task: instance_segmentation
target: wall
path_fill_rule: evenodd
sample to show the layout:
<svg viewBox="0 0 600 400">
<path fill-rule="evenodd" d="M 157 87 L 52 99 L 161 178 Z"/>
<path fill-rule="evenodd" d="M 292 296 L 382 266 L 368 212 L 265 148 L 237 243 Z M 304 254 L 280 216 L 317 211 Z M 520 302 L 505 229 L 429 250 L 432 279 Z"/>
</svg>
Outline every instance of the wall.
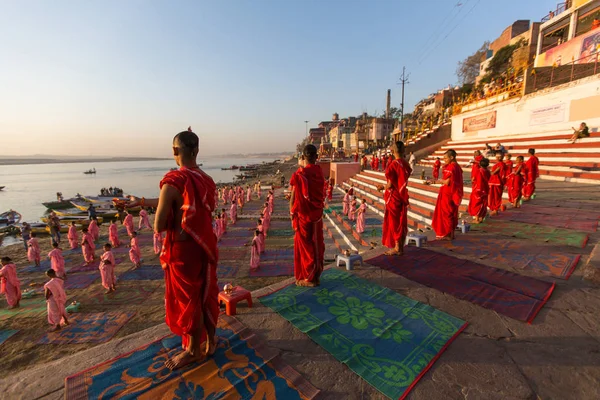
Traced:
<svg viewBox="0 0 600 400">
<path fill-rule="evenodd" d="M 361 172 L 361 167 L 360 163 L 349 162 L 351 163 L 343 162 L 339 163 L 335 162 L 331 163 L 330 170 L 330 174 L 325 176 L 325 177 L 329 176 L 334 179 L 336 185 L 340 185 L 348 180 L 357 174 Z"/>
<path fill-rule="evenodd" d="M 597 43 L 600 43 L 600 29 L 596 29 L 586 34 L 579 36 L 538 55 L 535 60 L 535 67 L 540 67 L 556 65 L 564 65 L 572 62 L 574 59 L 576 63 L 588 63 L 595 62 L 597 54 L 600 50 Z"/>
<path fill-rule="evenodd" d="M 586 122 L 590 128 L 600 128 L 600 74 L 577 81 L 536 92 L 518 99 L 509 100 L 505 102 L 476 110 L 460 114 L 452 117 L 452 140 L 481 139 L 514 135 L 533 133 L 554 132 L 558 131 L 571 132 L 571 127 L 576 126 L 581 122 Z M 464 132 L 463 123 L 471 128 L 481 126 L 480 130 L 472 130 Z M 485 125 L 491 128 L 484 129 Z"/>
</svg>

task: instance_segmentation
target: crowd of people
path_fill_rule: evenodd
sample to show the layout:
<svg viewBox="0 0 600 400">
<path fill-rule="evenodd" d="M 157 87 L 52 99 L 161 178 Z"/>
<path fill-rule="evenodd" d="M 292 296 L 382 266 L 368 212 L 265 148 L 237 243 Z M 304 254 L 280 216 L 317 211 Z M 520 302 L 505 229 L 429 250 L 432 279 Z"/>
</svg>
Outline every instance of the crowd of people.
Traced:
<svg viewBox="0 0 600 400">
<path fill-rule="evenodd" d="M 122 197 L 124 193 L 123 189 L 116 187 L 110 187 L 108 188 L 101 188 L 100 193 L 101 196 L 106 197 Z"/>
</svg>

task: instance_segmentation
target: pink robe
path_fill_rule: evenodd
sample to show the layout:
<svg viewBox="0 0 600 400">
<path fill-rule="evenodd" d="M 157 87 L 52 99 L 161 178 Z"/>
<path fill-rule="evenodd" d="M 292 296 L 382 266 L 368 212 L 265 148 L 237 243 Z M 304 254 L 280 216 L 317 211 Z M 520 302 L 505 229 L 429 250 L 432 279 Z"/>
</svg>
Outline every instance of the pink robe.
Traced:
<svg viewBox="0 0 600 400">
<path fill-rule="evenodd" d="M 344 215 L 348 215 L 350 202 L 350 197 L 348 193 L 347 192 L 344 196 L 343 201 L 343 213 Z"/>
<path fill-rule="evenodd" d="M 3 266 L 0 270 L 0 294 L 5 294 L 7 301 L 8 305 L 12 307 L 16 305 L 20 301 L 21 297 L 20 281 L 18 280 L 17 275 L 16 268 L 15 264 L 11 263 Z"/>
<path fill-rule="evenodd" d="M 103 287 L 107 289 L 111 289 L 115 284 L 115 276 L 114 272 L 115 266 L 115 259 L 112 251 L 105 251 L 101 257 L 101 262 L 99 266 L 100 271 L 102 280 Z"/>
<path fill-rule="evenodd" d="M 151 225 L 150 224 L 148 215 L 147 211 L 143 210 L 142 209 L 139 213 L 139 228 L 140 230 L 144 228 L 152 229 Z"/>
<path fill-rule="evenodd" d="M 365 228 L 365 220 L 366 208 L 367 210 L 366 203 L 365 205 L 364 203 L 359 206 L 358 211 L 358 216 L 356 222 L 356 232 L 360 234 L 364 232 Z"/>
<path fill-rule="evenodd" d="M 257 187 L 257 196 L 260 200 L 261 196 L 261 189 L 259 184 Z"/>
<path fill-rule="evenodd" d="M 133 216 L 130 214 L 128 214 L 125 218 L 123 224 L 126 227 L 128 235 L 131 236 L 134 230 L 133 220 Z"/>
<path fill-rule="evenodd" d="M 269 212 L 271 213 L 273 212 L 274 204 L 274 195 L 270 195 L 268 202 L 269 202 Z"/>
<path fill-rule="evenodd" d="M 28 242 L 28 260 L 31 262 L 39 263 L 41 257 L 39 245 L 37 238 L 31 238 Z"/>
<path fill-rule="evenodd" d="M 259 268 L 260 260 L 260 251 L 258 241 L 258 235 L 253 238 L 252 244 L 251 255 L 250 264 L 250 268 L 251 270 L 255 270 Z"/>
<path fill-rule="evenodd" d="M 57 248 L 49 252 L 48 255 L 51 261 L 51 267 L 56 273 L 58 277 L 64 278 L 65 274 L 65 263 L 64 259 L 62 255 L 62 250 Z"/>
<path fill-rule="evenodd" d="M 221 233 L 222 235 L 226 234 L 227 230 L 227 215 L 224 214 L 221 218 Z"/>
<path fill-rule="evenodd" d="M 268 208 L 265 208 L 263 212 L 263 231 L 266 238 L 270 225 L 271 215 L 268 211 Z"/>
<path fill-rule="evenodd" d="M 234 201 L 231 205 L 230 210 L 230 219 L 232 224 L 235 224 L 237 220 L 237 205 Z"/>
<path fill-rule="evenodd" d="M 220 240 L 222 236 L 221 225 L 220 219 L 215 219 L 213 222 L 213 231 L 216 237 L 218 242 Z"/>
<path fill-rule="evenodd" d="M 230 201 L 234 201 L 234 192 L 233 188 L 230 188 L 228 192 L 228 198 Z"/>
<path fill-rule="evenodd" d="M 137 266 L 140 262 L 141 255 L 141 251 L 139 247 L 138 238 L 136 237 L 132 237 L 130 243 L 131 248 L 129 252 L 130 259 L 133 264 Z"/>
<path fill-rule="evenodd" d="M 58 278 L 53 278 L 43 286 L 50 294 L 47 300 L 48 324 L 55 326 L 65 322 L 67 314 L 65 306 L 67 299 L 64 287 L 64 283 L 62 279 Z"/>
<path fill-rule="evenodd" d="M 264 253 L 265 249 L 265 238 L 262 225 L 258 225 L 257 230 L 259 230 L 260 233 L 257 240 L 258 248 L 260 254 Z"/>
<path fill-rule="evenodd" d="M 97 224 L 96 220 L 92 220 L 89 225 L 88 227 L 88 231 L 92 236 L 94 241 L 97 241 L 99 237 L 99 228 Z"/>
<path fill-rule="evenodd" d="M 349 211 L 348 217 L 350 221 L 354 221 L 356 218 L 356 204 L 357 206 L 356 200 L 353 200 L 351 203 Z"/>
<path fill-rule="evenodd" d="M 68 237 L 67 235 L 70 244 L 70 248 L 73 249 L 77 248 L 79 240 L 77 230 L 75 226 L 71 225 L 68 232 Z"/>
<path fill-rule="evenodd" d="M 249 188 L 247 189 L 246 198 L 246 202 L 250 202 L 251 200 L 252 191 L 251 188 Z"/>
<path fill-rule="evenodd" d="M 119 247 L 121 243 L 120 242 L 118 236 L 118 228 L 116 224 L 112 222 L 109 226 L 109 239 L 111 243 L 112 247 L 115 247 L 113 248 Z"/>
<path fill-rule="evenodd" d="M 88 263 L 92 262 L 95 256 L 95 246 L 93 238 L 89 232 L 88 233 L 84 233 L 82 239 L 82 251 L 84 259 L 87 263 Z"/>
<path fill-rule="evenodd" d="M 153 247 L 155 254 L 160 254 L 160 253 L 162 249 L 163 238 L 162 233 L 158 232 L 159 233 L 155 232 L 153 236 Z"/>
</svg>

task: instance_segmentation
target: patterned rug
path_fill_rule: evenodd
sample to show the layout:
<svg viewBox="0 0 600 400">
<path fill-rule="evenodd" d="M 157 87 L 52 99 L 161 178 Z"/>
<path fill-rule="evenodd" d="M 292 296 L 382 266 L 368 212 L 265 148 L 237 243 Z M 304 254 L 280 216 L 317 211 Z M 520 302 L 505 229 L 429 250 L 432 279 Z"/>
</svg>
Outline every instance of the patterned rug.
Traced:
<svg viewBox="0 0 600 400">
<path fill-rule="evenodd" d="M 259 277 L 265 277 L 288 276 L 294 276 L 294 268 L 293 261 L 283 261 L 281 262 L 261 262 L 258 269 L 254 271 L 250 269 L 249 276 L 254 278 Z"/>
<path fill-rule="evenodd" d="M 118 281 L 146 280 L 164 280 L 164 271 L 160 265 L 142 265 L 140 268 L 127 271 L 118 276 Z"/>
<path fill-rule="evenodd" d="M 43 274 L 49 269 L 51 268 L 51 264 L 50 260 L 45 259 L 47 260 L 41 260 L 40 265 L 39 267 L 34 265 L 29 265 L 18 268 L 18 272 L 23 273 L 28 273 L 39 272 Z"/>
<path fill-rule="evenodd" d="M 556 207 L 540 206 L 531 204 L 523 205 L 523 208 L 518 210 L 513 210 L 517 212 L 531 213 L 553 215 L 569 216 L 570 217 L 576 214 L 578 219 L 583 219 L 594 220 L 598 221 L 600 218 L 600 213 L 596 210 L 581 210 L 568 207 L 569 206 L 563 207 Z"/>
<path fill-rule="evenodd" d="M 102 313 L 91 313 L 73 314 L 69 320 L 70 325 L 63 327 L 60 331 L 54 332 L 48 332 L 36 343 L 41 344 L 69 344 L 92 343 L 103 343 L 109 341 L 118 331 L 123 326 L 135 315 L 135 312 L 104 312 Z"/>
<path fill-rule="evenodd" d="M 1 329 L 0 332 L 0 345 L 1 345 L 7 340 L 19 331 L 17 330 L 6 329 Z"/>
<path fill-rule="evenodd" d="M 90 286 L 95 281 L 100 278 L 100 274 L 99 270 L 94 272 L 73 274 L 67 274 L 67 278 L 64 285 L 65 290 L 76 289 L 84 289 Z"/>
<path fill-rule="evenodd" d="M 293 238 L 295 234 L 295 231 L 291 229 L 270 229 L 268 232 L 268 236 L 271 237 L 280 237 Z"/>
<path fill-rule="evenodd" d="M 240 249 L 225 247 L 227 248 L 219 248 L 219 261 L 224 260 L 241 260 L 245 258 L 250 255 L 250 249 L 245 247 Z"/>
<path fill-rule="evenodd" d="M 582 232 L 593 233 L 597 231 L 598 221 L 589 219 L 581 218 L 576 215 L 552 215 L 536 213 L 530 213 L 520 210 L 511 210 L 511 212 L 502 213 L 494 217 L 494 219 L 501 220 L 507 220 L 557 228 L 570 229 Z"/>
<path fill-rule="evenodd" d="M 100 260 L 99 259 L 89 264 L 85 264 L 85 263 L 77 265 L 73 267 L 66 267 L 66 271 L 69 273 L 87 272 L 94 271 L 98 271 L 99 269 Z M 117 265 L 123 262 L 125 258 L 121 257 L 122 258 L 115 258 L 115 265 Z"/>
<path fill-rule="evenodd" d="M 584 248 L 588 240 L 588 236 L 586 233 L 576 232 L 570 230 L 538 225 L 528 224 L 517 222 L 494 219 L 489 219 L 485 222 L 477 225 L 471 225 L 471 230 L 490 233 L 505 236 L 531 240 L 540 242 Z"/>
<path fill-rule="evenodd" d="M 239 268 L 239 265 L 233 265 L 229 264 L 227 265 L 219 264 L 217 268 L 217 275 L 218 279 L 230 278 L 235 277 L 237 273 Z"/>
<path fill-rule="evenodd" d="M 250 238 L 253 236 L 253 232 L 251 230 L 247 229 L 229 229 L 225 236 L 224 235 L 223 239 L 230 238 Z"/>
<path fill-rule="evenodd" d="M 289 219 L 285 220 L 273 220 L 271 221 L 269 229 L 291 229 L 291 223 Z"/>
<path fill-rule="evenodd" d="M 293 285 L 261 298 L 261 302 L 278 313 L 378 390 L 391 399 L 403 398 L 433 364 L 439 356 L 467 325 L 464 321 L 396 293 L 388 289 L 340 270 L 330 269 L 322 273 L 320 286 L 316 288 L 306 288 Z"/>
<path fill-rule="evenodd" d="M 405 247 L 403 257 L 381 255 L 365 261 L 370 265 L 377 266 L 416 282 L 478 305 L 514 319 L 531 322 L 539 311 L 543 307 L 554 290 L 555 284 L 520 275 L 504 270 L 491 267 L 428 250 L 423 248 Z"/>
<path fill-rule="evenodd" d="M 116 291 L 108 294 L 106 294 L 104 289 L 89 297 L 89 302 L 94 305 L 136 305 L 144 303 L 156 290 L 160 285 L 156 283 L 154 284 L 143 284 L 128 284 L 118 285 Z"/>
<path fill-rule="evenodd" d="M 225 236 L 219 241 L 218 246 L 219 248 L 228 247 L 241 247 L 249 243 L 251 239 L 250 238 L 249 236 L 245 238 L 228 238 Z"/>
<path fill-rule="evenodd" d="M 274 399 L 297 400 L 314 398 L 319 392 L 315 388 L 265 346 L 257 341 L 256 336 L 235 319 L 222 315 L 219 320 L 217 331 L 219 338 L 219 345 L 214 356 L 199 364 L 195 363 L 172 372 L 163 365 L 166 360 L 181 350 L 181 339 L 175 336 L 168 336 L 124 355 L 67 378 L 65 388 L 67 400 L 79 400 L 101 398 L 194 399 L 217 399 L 224 398 L 247 399 Z"/>
<path fill-rule="evenodd" d="M 552 252 L 549 247 L 531 245 L 530 242 L 520 243 L 513 241 L 491 238 L 475 234 L 470 235 L 459 235 L 453 242 L 443 241 L 431 241 L 428 246 L 442 247 L 458 254 L 477 257 L 479 259 L 520 269 L 535 270 L 563 279 L 568 279 L 579 262 L 580 255 L 575 255 Z"/>
<path fill-rule="evenodd" d="M 293 248 L 291 249 L 268 249 L 260 256 L 261 262 L 272 261 L 291 260 L 293 263 L 294 256 L 294 252 Z"/>
<path fill-rule="evenodd" d="M 235 225 L 231 226 L 233 225 L 228 224 L 227 229 L 234 228 L 252 228 L 256 227 L 257 223 L 257 219 L 251 218 L 253 219 L 241 219 L 237 220 Z"/>
</svg>

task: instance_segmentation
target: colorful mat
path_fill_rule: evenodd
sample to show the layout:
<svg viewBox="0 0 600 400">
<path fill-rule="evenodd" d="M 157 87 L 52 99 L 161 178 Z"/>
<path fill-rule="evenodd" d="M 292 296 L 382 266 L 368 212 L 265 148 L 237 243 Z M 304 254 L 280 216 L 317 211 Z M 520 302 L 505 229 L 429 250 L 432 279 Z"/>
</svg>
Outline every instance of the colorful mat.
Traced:
<svg viewBox="0 0 600 400">
<path fill-rule="evenodd" d="M 223 239 L 228 238 L 246 238 L 250 239 L 253 235 L 253 231 L 248 229 L 229 229 L 225 236 L 224 235 Z"/>
<path fill-rule="evenodd" d="M 224 248 L 219 248 L 219 260 L 241 260 L 246 258 L 250 253 L 250 249 L 245 247 L 239 249 L 233 248 Z"/>
<path fill-rule="evenodd" d="M 270 229 L 268 232 L 268 236 L 271 237 L 280 237 L 293 238 L 295 234 L 295 231 L 291 229 Z"/>
<path fill-rule="evenodd" d="M 39 267 L 34 265 L 29 265 L 18 268 L 20 273 L 26 273 L 41 272 L 42 274 L 46 272 L 47 270 L 51 268 L 51 265 L 50 260 L 41 260 L 40 265 Z"/>
<path fill-rule="evenodd" d="M 234 228 L 255 228 L 257 224 L 257 219 L 251 218 L 253 219 L 241 219 L 237 220 L 235 225 L 232 225 L 228 224 L 227 229 Z"/>
<path fill-rule="evenodd" d="M 64 286 L 65 290 L 78 289 L 84 289 L 90 286 L 95 281 L 100 278 L 100 274 L 99 270 L 94 272 L 83 273 L 73 274 L 67 274 L 67 278 Z"/>
<path fill-rule="evenodd" d="M 511 210 L 511 212 L 502 213 L 494 217 L 494 219 L 503 220 L 507 220 L 545 226 L 559 228 L 576 230 L 576 231 L 592 233 L 597 232 L 598 220 L 583 219 L 572 216 L 562 215 L 552 215 L 533 213 L 529 213 L 518 210 Z"/>
<path fill-rule="evenodd" d="M 489 219 L 485 222 L 477 225 L 471 225 L 471 230 L 490 233 L 505 236 L 531 240 L 540 242 L 584 248 L 588 240 L 588 235 L 584 233 L 563 229 L 537 225 L 493 219 Z"/>
<path fill-rule="evenodd" d="M 160 280 L 164 279 L 164 273 L 162 267 L 159 265 L 142 265 L 140 268 L 127 271 L 118 276 L 118 281 L 146 280 Z"/>
<path fill-rule="evenodd" d="M 70 324 L 64 327 L 59 331 L 55 332 L 48 332 L 36 343 L 41 344 L 69 344 L 92 343 L 103 343 L 109 341 L 135 314 L 135 312 L 104 312 L 102 313 L 94 313 L 72 314 L 69 320 Z"/>
<path fill-rule="evenodd" d="M 5 330 L 4 329 L 0 329 L 0 345 L 1 345 L 7 340 L 11 337 L 19 331 L 17 330 L 13 330 L 9 329 Z"/>
<path fill-rule="evenodd" d="M 292 260 L 293 262 L 294 256 L 294 249 L 267 249 L 261 256 L 261 262 L 270 261 Z"/>
<path fill-rule="evenodd" d="M 282 399 L 297 400 L 314 398 L 319 392 L 315 388 L 265 346 L 257 341 L 257 337 L 236 320 L 224 315 L 220 317 L 217 329 L 219 344 L 214 356 L 199 364 L 195 363 L 179 370 L 171 371 L 164 366 L 164 362 L 182 349 L 180 337 L 169 336 L 119 357 L 67 378 L 65 387 L 67 400 L 80 400 L 104 398 L 189 399 L 217 399 L 224 398 L 247 399 Z"/>
<path fill-rule="evenodd" d="M 116 291 L 108 294 L 106 294 L 104 289 L 89 297 L 89 302 L 94 305 L 135 305 L 144 303 L 156 290 L 161 285 L 157 284 L 140 284 L 137 283 L 133 284 L 128 284 L 118 285 Z"/>
<path fill-rule="evenodd" d="M 288 219 L 284 220 L 272 220 L 270 224 L 269 229 L 292 229 L 291 222 L 288 217 Z"/>
<path fill-rule="evenodd" d="M 239 269 L 239 265 L 233 265 L 229 264 L 223 265 L 224 264 L 219 264 L 217 268 L 217 275 L 218 279 L 230 278 L 235 277 Z"/>
<path fill-rule="evenodd" d="M 429 287 L 492 310 L 498 313 L 518 320 L 531 322 L 547 301 L 554 290 L 555 284 L 520 275 L 504 270 L 491 267 L 421 248 L 411 247 L 405 247 L 404 253 L 402 257 L 382 255 L 365 261 L 370 265 L 377 266 Z"/>
<path fill-rule="evenodd" d="M 370 225 L 381 226 L 383 223 L 383 221 L 376 218 L 365 218 L 365 225 Z"/>
<path fill-rule="evenodd" d="M 257 270 L 250 270 L 249 276 L 254 278 L 259 277 L 265 277 L 288 276 L 294 276 L 294 268 L 293 261 L 284 261 L 282 262 L 261 262 Z"/>
<path fill-rule="evenodd" d="M 446 348 L 467 325 L 464 321 L 396 293 L 390 290 L 340 270 L 329 269 L 322 274 L 320 287 L 312 288 L 290 286 L 261 298 L 260 302 L 278 313 L 378 390 L 392 399 L 403 398 L 437 359 Z"/>
<path fill-rule="evenodd" d="M 241 247 L 249 243 L 251 239 L 250 237 L 244 238 L 230 238 L 224 237 L 219 241 L 218 246 L 219 248 L 228 247 Z"/>
<path fill-rule="evenodd" d="M 20 302 L 20 307 L 13 309 L 7 309 L 4 301 L 1 303 L 3 304 L 0 310 L 0 321 L 3 321 L 13 317 L 35 317 L 41 314 L 46 312 L 47 308 L 46 300 L 41 296 L 35 296 L 37 297 L 25 299 L 23 297 Z"/>
<path fill-rule="evenodd" d="M 589 219 L 598 221 L 600 218 L 600 212 L 593 210 L 582 210 L 565 207 L 551 207 L 541 206 L 530 204 L 528 204 L 521 209 L 517 212 L 532 213 L 552 215 L 571 216 L 576 214 L 578 219 Z"/>
<path fill-rule="evenodd" d="M 486 261 L 505 265 L 518 269 L 535 270 L 563 279 L 568 279 L 579 262 L 580 255 L 575 255 L 552 252 L 550 247 L 532 245 L 528 242 L 522 243 L 507 240 L 490 238 L 480 235 L 460 235 L 453 241 L 434 241 L 429 243 L 429 246 L 442 247 L 462 255 L 473 256 Z"/>
<path fill-rule="evenodd" d="M 89 264 L 85 264 L 85 263 L 72 267 L 71 268 L 67 267 L 67 272 L 69 273 L 88 272 L 95 271 L 99 271 L 99 268 L 100 260 L 97 260 Z M 115 265 L 122 263 L 125 258 L 120 257 L 122 258 L 115 258 Z"/>
</svg>

